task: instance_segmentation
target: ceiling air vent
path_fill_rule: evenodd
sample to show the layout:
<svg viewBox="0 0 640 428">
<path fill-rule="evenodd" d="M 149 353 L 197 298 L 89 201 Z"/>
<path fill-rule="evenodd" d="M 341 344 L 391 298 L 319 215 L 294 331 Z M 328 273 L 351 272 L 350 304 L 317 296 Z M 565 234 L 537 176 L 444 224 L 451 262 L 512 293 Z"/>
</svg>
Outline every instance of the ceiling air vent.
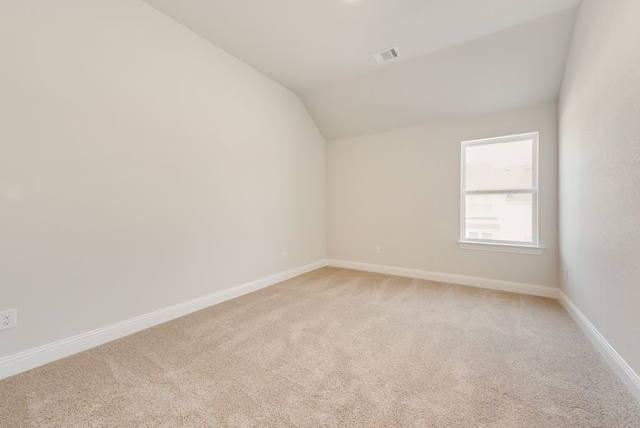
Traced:
<svg viewBox="0 0 640 428">
<path fill-rule="evenodd" d="M 396 60 L 400 57 L 399 50 L 395 47 L 394 47 L 372 54 L 377 63 L 380 64 Z"/>
</svg>

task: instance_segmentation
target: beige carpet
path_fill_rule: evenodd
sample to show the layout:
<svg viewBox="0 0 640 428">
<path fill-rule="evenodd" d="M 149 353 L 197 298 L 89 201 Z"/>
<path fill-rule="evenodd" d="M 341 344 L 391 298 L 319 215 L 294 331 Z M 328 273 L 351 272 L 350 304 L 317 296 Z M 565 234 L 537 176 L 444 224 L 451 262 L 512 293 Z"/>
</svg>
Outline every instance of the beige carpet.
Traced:
<svg viewBox="0 0 640 428">
<path fill-rule="evenodd" d="M 640 427 L 640 406 L 617 379 L 562 307 L 553 300 L 325 267 L 314 272 L 0 382 L 0 426 L 7 427 L 371 427 Z"/>
</svg>

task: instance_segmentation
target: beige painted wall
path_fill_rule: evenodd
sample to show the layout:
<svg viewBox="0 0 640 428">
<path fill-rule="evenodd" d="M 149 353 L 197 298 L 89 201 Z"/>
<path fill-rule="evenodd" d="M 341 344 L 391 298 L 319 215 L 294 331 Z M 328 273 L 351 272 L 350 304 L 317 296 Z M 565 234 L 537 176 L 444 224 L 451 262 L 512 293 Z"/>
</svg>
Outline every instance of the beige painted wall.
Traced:
<svg viewBox="0 0 640 428">
<path fill-rule="evenodd" d="M 491 116 L 438 123 L 384 133 L 328 142 L 328 256 L 333 259 L 369 263 L 549 286 L 557 286 L 557 108 L 555 102 L 535 107 Z M 460 196 L 460 141 L 521 133 L 540 131 L 540 206 L 539 217 L 540 243 L 547 248 L 542 256 L 467 250 L 458 249 Z M 375 246 L 381 246 L 381 255 L 374 255 Z"/>
<path fill-rule="evenodd" d="M 640 2 L 633 0 L 584 0 L 578 15 L 573 44 L 564 82 L 560 105 L 560 186 L 561 264 L 568 269 L 568 278 L 562 289 L 634 370 L 640 374 L 640 95 L 640 50 L 638 46 L 640 39 Z"/>
<path fill-rule="evenodd" d="M 0 309 L 18 308 L 19 327 L 0 332 L 0 357 L 84 332 L 325 258 L 325 143 L 297 96 L 141 2 L 132 0 L 60 0 L 56 1 L 18 0 L 0 2 Z M 280 261 L 281 250 L 288 253 L 287 261 Z"/>
</svg>

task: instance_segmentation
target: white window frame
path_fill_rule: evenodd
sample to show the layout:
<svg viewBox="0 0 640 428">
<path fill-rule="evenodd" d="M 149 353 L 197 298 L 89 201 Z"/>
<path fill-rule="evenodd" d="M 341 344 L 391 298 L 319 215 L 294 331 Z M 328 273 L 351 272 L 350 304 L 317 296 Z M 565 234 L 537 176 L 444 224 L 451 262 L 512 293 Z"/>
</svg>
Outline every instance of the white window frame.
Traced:
<svg viewBox="0 0 640 428">
<path fill-rule="evenodd" d="M 538 180 L 539 158 L 538 150 L 539 132 L 526 133 L 506 136 L 465 141 L 461 142 L 461 171 L 460 194 L 460 238 L 458 242 L 460 249 L 521 253 L 526 254 L 541 255 L 545 248 L 539 245 L 538 230 Z M 532 162 L 532 191 L 502 189 L 498 191 L 466 191 L 466 148 L 475 146 L 522 141 L 532 139 Z M 532 242 L 499 241 L 494 240 L 466 238 L 466 195 L 496 194 L 497 193 L 531 193 L 532 197 Z"/>
</svg>

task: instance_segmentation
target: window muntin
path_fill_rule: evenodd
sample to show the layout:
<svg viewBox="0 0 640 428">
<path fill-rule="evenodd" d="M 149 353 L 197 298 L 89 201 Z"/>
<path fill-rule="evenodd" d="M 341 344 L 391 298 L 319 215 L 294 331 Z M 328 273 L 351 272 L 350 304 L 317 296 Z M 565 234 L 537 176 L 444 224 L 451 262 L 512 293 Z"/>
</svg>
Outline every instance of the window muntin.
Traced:
<svg viewBox="0 0 640 428">
<path fill-rule="evenodd" d="M 467 242 L 537 246 L 537 208 L 538 132 L 518 135 L 462 142 L 461 218 L 461 242 Z"/>
</svg>

